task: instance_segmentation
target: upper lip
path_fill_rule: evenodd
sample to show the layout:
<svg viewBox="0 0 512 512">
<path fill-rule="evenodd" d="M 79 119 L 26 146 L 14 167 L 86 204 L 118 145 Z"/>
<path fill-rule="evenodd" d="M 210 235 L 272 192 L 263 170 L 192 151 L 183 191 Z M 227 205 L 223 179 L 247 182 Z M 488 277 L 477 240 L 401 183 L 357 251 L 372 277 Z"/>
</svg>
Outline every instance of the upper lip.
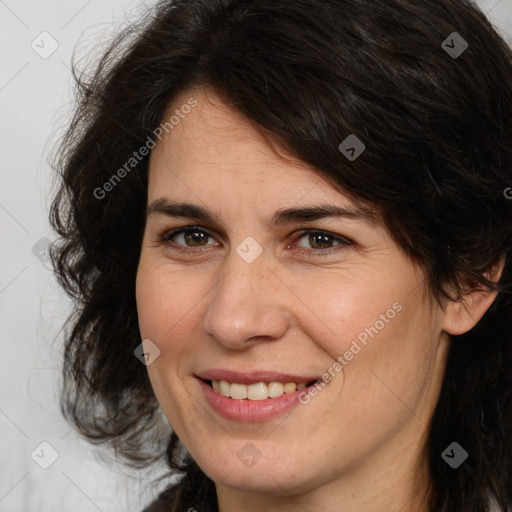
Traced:
<svg viewBox="0 0 512 512">
<path fill-rule="evenodd" d="M 289 382 L 300 383 L 307 383 L 318 380 L 319 378 L 315 376 L 302 376 L 280 372 L 264 371 L 251 371 L 243 372 L 224 369 L 209 369 L 196 374 L 196 376 L 204 380 L 223 380 L 232 383 L 237 383 L 249 385 L 260 382 L 280 382 L 285 383 Z"/>
</svg>

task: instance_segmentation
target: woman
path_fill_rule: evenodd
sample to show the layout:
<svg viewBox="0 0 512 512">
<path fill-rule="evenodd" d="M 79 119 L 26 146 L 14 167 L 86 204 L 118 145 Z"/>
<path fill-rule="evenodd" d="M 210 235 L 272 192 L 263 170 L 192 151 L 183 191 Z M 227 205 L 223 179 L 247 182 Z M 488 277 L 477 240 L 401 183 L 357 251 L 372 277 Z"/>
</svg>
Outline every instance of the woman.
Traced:
<svg viewBox="0 0 512 512">
<path fill-rule="evenodd" d="M 52 205 L 51 222 L 62 239 L 51 251 L 59 281 L 77 303 L 65 344 L 63 412 L 91 440 L 110 443 L 127 462 L 143 468 L 161 455 L 163 442 L 171 473 L 181 475 L 147 510 L 198 511 L 358 511 L 469 512 L 511 510 L 511 280 L 512 208 L 507 191 L 512 183 L 512 52 L 470 0 L 392 0 L 388 2 L 323 0 L 181 0 L 158 3 L 152 16 L 118 37 L 91 78 L 79 78 L 80 102 L 57 163 L 63 183 Z M 162 430 L 161 411 L 173 429 Z"/>
</svg>

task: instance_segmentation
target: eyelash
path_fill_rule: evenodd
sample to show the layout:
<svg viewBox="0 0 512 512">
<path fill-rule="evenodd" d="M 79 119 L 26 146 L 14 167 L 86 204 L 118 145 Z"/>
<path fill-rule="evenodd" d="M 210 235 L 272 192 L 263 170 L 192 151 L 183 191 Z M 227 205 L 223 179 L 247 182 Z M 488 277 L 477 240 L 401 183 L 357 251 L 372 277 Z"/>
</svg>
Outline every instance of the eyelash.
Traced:
<svg viewBox="0 0 512 512">
<path fill-rule="evenodd" d="M 329 237 L 335 241 L 339 242 L 339 245 L 325 249 L 307 249 L 299 248 L 299 252 L 308 258 L 314 258 L 320 256 L 327 256 L 333 253 L 353 245 L 352 241 L 344 237 L 326 231 L 314 229 L 305 229 L 300 231 L 294 239 L 293 244 L 297 243 L 300 239 L 307 235 L 314 234 L 323 235 Z M 170 239 L 176 235 L 189 232 L 201 232 L 213 238 L 213 236 L 206 230 L 197 226 L 189 226 L 163 232 L 160 236 L 160 242 L 165 243 L 171 241 Z M 209 251 L 209 248 L 205 251 L 200 247 L 196 249 L 178 244 L 175 246 L 170 246 L 173 250 L 177 250 L 184 253 L 201 253 Z"/>
</svg>

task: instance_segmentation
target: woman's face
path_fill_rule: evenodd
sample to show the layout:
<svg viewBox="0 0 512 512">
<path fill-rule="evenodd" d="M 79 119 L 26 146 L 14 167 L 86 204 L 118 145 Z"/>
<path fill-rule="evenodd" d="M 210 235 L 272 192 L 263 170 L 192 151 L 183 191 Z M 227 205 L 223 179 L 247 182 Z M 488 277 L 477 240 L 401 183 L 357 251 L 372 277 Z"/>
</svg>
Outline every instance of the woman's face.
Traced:
<svg viewBox="0 0 512 512">
<path fill-rule="evenodd" d="M 137 278 L 137 303 L 141 335 L 152 358 L 147 370 L 159 404 L 178 436 L 204 472 L 222 488 L 287 496 L 324 488 L 341 489 L 344 481 L 355 492 L 364 485 L 376 488 L 391 475 L 408 482 L 418 465 L 426 427 L 438 397 L 445 360 L 448 335 L 442 331 L 443 311 L 427 299 L 424 273 L 404 255 L 379 223 L 380 218 L 361 211 L 311 167 L 281 160 L 248 123 L 211 93 L 194 91 L 177 98 L 167 118 L 179 111 L 179 119 L 152 152 L 149 171 L 148 214 Z M 340 152 L 340 169 L 347 162 Z M 321 381 L 305 388 L 313 380 Z"/>
</svg>

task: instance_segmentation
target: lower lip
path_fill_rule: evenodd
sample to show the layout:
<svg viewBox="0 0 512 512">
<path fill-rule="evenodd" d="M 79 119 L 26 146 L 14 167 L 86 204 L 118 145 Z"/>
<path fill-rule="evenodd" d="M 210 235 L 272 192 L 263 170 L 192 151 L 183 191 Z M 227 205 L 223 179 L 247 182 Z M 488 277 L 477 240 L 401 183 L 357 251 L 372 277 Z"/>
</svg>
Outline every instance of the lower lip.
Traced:
<svg viewBox="0 0 512 512">
<path fill-rule="evenodd" d="M 279 397 L 260 400 L 239 400 L 226 397 L 218 393 L 211 387 L 201 379 L 198 379 L 207 400 L 214 410 L 227 419 L 236 420 L 242 422 L 255 422 L 268 420 L 276 417 L 291 409 L 299 404 L 299 394 L 305 390 L 297 390 L 292 393 L 286 393 Z"/>
</svg>

